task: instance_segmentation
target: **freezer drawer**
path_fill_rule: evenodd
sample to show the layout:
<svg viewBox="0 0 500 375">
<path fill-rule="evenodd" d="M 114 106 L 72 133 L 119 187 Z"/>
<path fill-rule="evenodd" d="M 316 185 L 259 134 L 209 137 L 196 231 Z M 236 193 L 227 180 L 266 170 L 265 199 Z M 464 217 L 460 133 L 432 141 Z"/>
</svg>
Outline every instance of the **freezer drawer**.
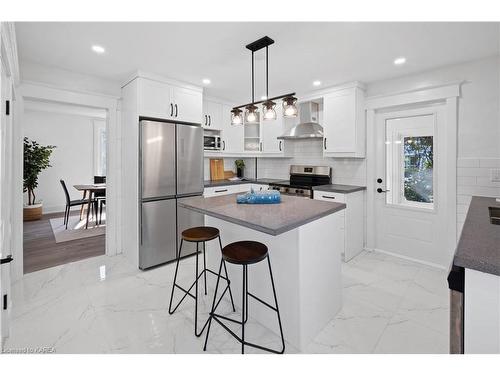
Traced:
<svg viewBox="0 0 500 375">
<path fill-rule="evenodd" d="M 175 125 L 168 123 L 148 121 L 140 121 L 141 131 L 141 190 L 143 199 L 159 197 L 175 196 L 176 192 L 175 179 Z"/>
<path fill-rule="evenodd" d="M 145 269 L 176 259 L 176 199 L 168 199 L 162 200 L 143 202 L 141 209 L 141 223 L 139 261 L 139 269 Z"/>
<path fill-rule="evenodd" d="M 203 226 L 204 224 L 204 215 L 188 209 L 182 207 L 178 205 L 177 213 L 178 217 L 178 241 L 179 247 L 181 242 L 181 233 L 186 229 L 194 227 Z M 181 255 L 183 257 L 192 254 L 196 253 L 196 243 L 188 242 L 184 242 Z M 203 246 L 201 243 L 199 249 L 201 252 Z"/>
<path fill-rule="evenodd" d="M 183 125 L 177 124 L 177 195 L 181 196 L 197 194 L 202 194 L 204 188 L 203 175 L 203 129 L 199 126 Z"/>
</svg>

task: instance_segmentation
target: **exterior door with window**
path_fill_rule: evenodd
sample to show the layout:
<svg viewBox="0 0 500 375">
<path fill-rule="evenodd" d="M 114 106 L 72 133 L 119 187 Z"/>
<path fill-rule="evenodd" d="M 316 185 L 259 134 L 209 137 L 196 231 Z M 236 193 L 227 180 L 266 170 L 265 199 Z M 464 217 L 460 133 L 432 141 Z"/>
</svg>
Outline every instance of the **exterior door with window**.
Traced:
<svg viewBox="0 0 500 375">
<path fill-rule="evenodd" d="M 377 180 L 375 198 L 375 248 L 381 250 L 444 266 L 450 260 L 447 248 L 446 226 L 448 209 L 445 197 L 447 189 L 446 172 L 446 158 L 447 140 L 445 135 L 446 121 L 443 105 L 434 105 L 425 108 L 381 113 L 376 114 L 375 124 L 376 148 L 376 176 Z"/>
</svg>

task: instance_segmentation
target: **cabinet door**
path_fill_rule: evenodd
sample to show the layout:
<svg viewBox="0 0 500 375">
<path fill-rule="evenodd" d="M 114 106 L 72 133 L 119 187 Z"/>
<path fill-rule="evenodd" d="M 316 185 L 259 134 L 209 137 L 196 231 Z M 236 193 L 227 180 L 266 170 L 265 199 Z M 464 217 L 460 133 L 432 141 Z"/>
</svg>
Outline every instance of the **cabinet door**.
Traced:
<svg viewBox="0 0 500 375">
<path fill-rule="evenodd" d="M 221 133 L 223 142 L 221 146 L 223 152 L 232 153 L 242 153 L 244 150 L 244 125 L 231 125 L 231 107 L 224 105 L 222 108 L 222 114 L 221 116 L 222 120 Z"/>
<path fill-rule="evenodd" d="M 284 133 L 284 122 L 282 114 L 282 106 L 278 103 L 276 107 L 276 112 L 277 116 L 276 120 L 261 120 L 261 126 L 262 152 L 267 153 L 281 153 L 283 150 L 283 141 L 276 138 Z"/>
<path fill-rule="evenodd" d="M 324 150 L 327 152 L 356 152 L 356 102 L 355 89 L 347 89 L 324 96 L 324 117 L 323 122 L 325 138 L 324 141 Z"/>
<path fill-rule="evenodd" d="M 173 92 L 174 112 L 174 118 L 180 121 L 200 124 L 200 120 L 202 117 L 202 93 L 194 90 L 178 87 L 174 87 L 172 91 Z"/>
<path fill-rule="evenodd" d="M 173 103 L 171 95 L 171 87 L 163 83 L 157 81 L 141 78 L 139 78 L 138 102 L 139 103 L 138 108 L 140 116 L 144 116 L 163 119 L 171 119 L 174 111 Z"/>
<path fill-rule="evenodd" d="M 222 122 L 222 116 L 223 108 L 222 104 L 216 102 L 208 101 L 204 101 L 203 106 L 204 115 L 202 119 L 202 126 L 208 129 L 221 130 L 223 125 Z"/>
</svg>

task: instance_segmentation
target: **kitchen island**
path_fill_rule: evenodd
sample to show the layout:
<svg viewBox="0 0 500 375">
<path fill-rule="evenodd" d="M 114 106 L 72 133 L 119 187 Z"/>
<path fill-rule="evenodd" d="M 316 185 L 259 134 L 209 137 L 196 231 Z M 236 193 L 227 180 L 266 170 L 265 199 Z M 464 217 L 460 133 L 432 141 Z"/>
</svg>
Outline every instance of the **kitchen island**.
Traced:
<svg viewBox="0 0 500 375">
<path fill-rule="evenodd" d="M 339 311 L 342 303 L 341 290 L 341 279 L 342 219 L 341 212 L 346 206 L 342 203 L 333 203 L 292 196 L 282 196 L 282 203 L 266 205 L 250 205 L 236 204 L 236 194 L 208 198 L 200 197 L 185 198 L 179 201 L 180 206 L 201 213 L 205 215 L 205 225 L 220 229 L 223 246 L 231 242 L 243 240 L 252 240 L 262 242 L 268 246 L 282 322 L 285 340 L 298 349 L 304 349 L 317 334 Z M 272 291 L 266 262 L 262 262 L 249 267 L 248 283 L 250 291 L 266 301 L 272 301 Z M 275 313 L 264 306 L 252 301 L 249 306 L 249 316 L 278 334 L 279 330 Z M 235 297 L 235 303 L 241 307 L 241 294 L 242 268 L 228 263 L 228 271 Z M 218 270 L 220 259 L 220 250 L 216 241 L 207 243 L 207 265 L 212 269 Z"/>
</svg>

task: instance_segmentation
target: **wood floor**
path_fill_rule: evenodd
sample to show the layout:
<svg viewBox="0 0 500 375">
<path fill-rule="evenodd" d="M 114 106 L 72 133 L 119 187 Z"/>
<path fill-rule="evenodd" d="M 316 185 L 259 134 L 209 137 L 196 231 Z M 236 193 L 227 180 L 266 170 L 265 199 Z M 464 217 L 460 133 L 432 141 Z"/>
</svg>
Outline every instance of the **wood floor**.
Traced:
<svg viewBox="0 0 500 375">
<path fill-rule="evenodd" d="M 51 267 L 105 254 L 105 235 L 91 237 L 70 241 L 60 243 L 56 243 L 49 220 L 53 218 L 64 217 L 64 213 L 44 214 L 41 220 L 28 222 L 24 222 L 24 273 L 28 273 Z"/>
</svg>

